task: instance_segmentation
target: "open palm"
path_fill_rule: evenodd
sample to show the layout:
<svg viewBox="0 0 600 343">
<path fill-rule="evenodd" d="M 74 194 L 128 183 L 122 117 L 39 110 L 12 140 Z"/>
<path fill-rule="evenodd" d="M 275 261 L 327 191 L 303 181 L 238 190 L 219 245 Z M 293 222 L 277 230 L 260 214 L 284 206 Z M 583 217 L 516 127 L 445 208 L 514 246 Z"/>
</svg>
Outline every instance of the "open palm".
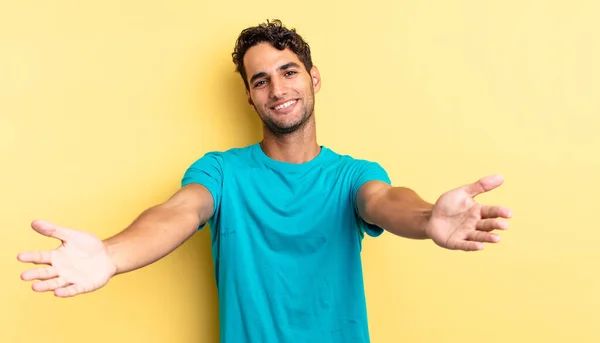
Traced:
<svg viewBox="0 0 600 343">
<path fill-rule="evenodd" d="M 471 251 L 484 249 L 484 243 L 494 243 L 499 242 L 500 236 L 491 232 L 495 230 L 506 230 L 509 224 L 500 218 L 511 218 L 512 212 L 504 207 L 483 205 L 475 202 L 474 197 L 480 193 L 487 192 L 500 186 L 503 182 L 503 178 L 498 175 L 492 175 L 481 179 L 474 183 L 457 188 L 443 194 L 434 205 L 431 217 L 426 228 L 427 235 L 438 245 L 447 249 Z"/>
<path fill-rule="evenodd" d="M 40 292 L 53 291 L 57 297 L 68 297 L 93 291 L 104 286 L 117 270 L 109 256 L 105 246 L 100 239 L 89 233 L 61 227 L 42 221 L 34 221 L 31 226 L 34 230 L 43 235 L 60 239 L 63 243 L 53 251 L 31 251 L 23 252 L 18 255 L 18 261 L 39 264 L 46 264 L 47 266 L 33 269 L 23 272 L 20 277 L 24 280 L 39 280 L 32 285 L 33 290 Z"/>
</svg>

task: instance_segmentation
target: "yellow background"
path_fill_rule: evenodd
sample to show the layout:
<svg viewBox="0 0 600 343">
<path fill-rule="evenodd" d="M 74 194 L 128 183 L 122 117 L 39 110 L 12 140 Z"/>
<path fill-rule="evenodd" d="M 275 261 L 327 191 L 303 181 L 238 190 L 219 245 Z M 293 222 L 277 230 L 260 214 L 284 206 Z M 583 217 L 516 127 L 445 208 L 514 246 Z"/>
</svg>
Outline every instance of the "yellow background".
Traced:
<svg viewBox="0 0 600 343">
<path fill-rule="evenodd" d="M 92 232 L 103 238 L 122 230 L 144 209 L 165 199 L 177 189 L 185 168 L 205 152 L 252 144 L 262 137 L 260 123 L 245 101 L 243 86 L 230 58 L 235 38 L 241 29 L 276 16 L 307 38 L 324 81 L 317 99 L 318 142 L 339 152 L 380 162 L 388 171 L 395 184 L 411 187 L 432 202 L 443 192 L 491 173 L 502 173 L 507 181 L 500 189 L 479 198 L 483 202 L 510 206 L 516 214 L 501 243 L 476 254 L 446 251 L 429 242 L 403 240 L 389 235 L 365 241 L 364 264 L 372 342 L 597 342 L 600 301 L 598 206 L 600 103 L 600 7 L 595 1 L 333 1 L 282 2 L 278 1 L 15 1 L 1 0 L 0 9 L 0 227 L 2 231 L 0 309 L 0 343 L 38 342 L 218 342 L 217 304 L 207 230 L 201 231 L 174 253 L 147 268 L 114 279 L 100 291 L 67 300 L 33 292 L 18 276 L 27 267 L 15 259 L 20 250 L 54 248 L 59 242 L 35 234 L 28 225 L 37 218 Z"/>
</svg>

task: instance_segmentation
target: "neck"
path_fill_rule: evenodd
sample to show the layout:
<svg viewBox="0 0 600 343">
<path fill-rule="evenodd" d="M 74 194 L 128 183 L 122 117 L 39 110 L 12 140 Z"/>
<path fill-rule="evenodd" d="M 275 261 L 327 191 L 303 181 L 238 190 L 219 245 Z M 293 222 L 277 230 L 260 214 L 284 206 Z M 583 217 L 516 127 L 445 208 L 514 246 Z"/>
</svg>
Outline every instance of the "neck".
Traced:
<svg viewBox="0 0 600 343">
<path fill-rule="evenodd" d="M 265 127 L 264 130 L 264 137 L 260 144 L 262 149 L 266 155 L 273 159 L 278 161 L 298 164 L 307 162 L 315 158 L 321 152 L 321 147 L 317 144 L 314 117 L 295 132 L 283 135 L 276 135 Z"/>
</svg>

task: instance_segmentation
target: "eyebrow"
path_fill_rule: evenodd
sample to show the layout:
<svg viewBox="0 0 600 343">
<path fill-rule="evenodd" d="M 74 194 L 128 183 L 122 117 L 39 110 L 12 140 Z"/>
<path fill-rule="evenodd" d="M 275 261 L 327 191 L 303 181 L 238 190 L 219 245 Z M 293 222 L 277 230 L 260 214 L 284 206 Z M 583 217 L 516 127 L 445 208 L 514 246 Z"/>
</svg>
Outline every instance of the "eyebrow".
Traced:
<svg viewBox="0 0 600 343">
<path fill-rule="evenodd" d="M 286 70 L 292 68 L 297 68 L 301 67 L 296 63 L 294 62 L 291 62 L 287 63 L 278 67 L 277 70 Z M 268 76 L 266 72 L 260 72 L 258 73 L 253 75 L 250 80 L 250 83 L 252 83 L 257 79 Z"/>
</svg>

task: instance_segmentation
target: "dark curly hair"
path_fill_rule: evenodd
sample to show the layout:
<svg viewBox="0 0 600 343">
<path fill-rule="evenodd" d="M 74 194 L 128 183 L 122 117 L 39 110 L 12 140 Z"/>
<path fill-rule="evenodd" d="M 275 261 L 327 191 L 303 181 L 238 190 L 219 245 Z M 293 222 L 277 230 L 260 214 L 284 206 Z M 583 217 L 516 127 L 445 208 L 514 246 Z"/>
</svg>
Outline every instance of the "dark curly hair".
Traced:
<svg viewBox="0 0 600 343">
<path fill-rule="evenodd" d="M 294 29 L 289 29 L 284 26 L 280 20 L 276 19 L 260 24 L 257 26 L 244 29 L 240 34 L 236 42 L 234 50 L 232 54 L 234 64 L 236 65 L 236 71 L 241 75 L 247 90 L 249 87 L 246 71 L 243 64 L 243 60 L 247 50 L 259 43 L 267 42 L 277 49 L 282 50 L 289 48 L 292 52 L 296 54 L 308 72 L 312 69 L 312 63 L 310 47 Z"/>
</svg>

